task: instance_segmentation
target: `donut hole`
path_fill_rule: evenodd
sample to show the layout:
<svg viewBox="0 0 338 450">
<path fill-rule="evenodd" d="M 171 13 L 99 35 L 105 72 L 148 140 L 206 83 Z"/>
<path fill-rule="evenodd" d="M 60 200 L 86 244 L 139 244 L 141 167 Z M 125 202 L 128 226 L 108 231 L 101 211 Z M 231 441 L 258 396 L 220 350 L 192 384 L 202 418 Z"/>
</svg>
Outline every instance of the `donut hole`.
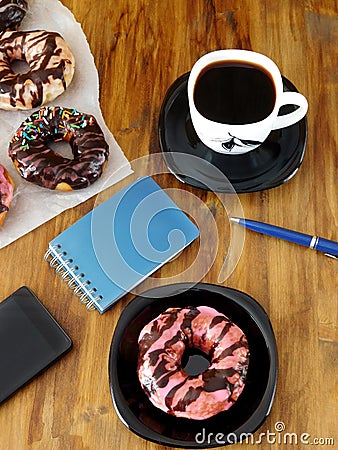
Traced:
<svg viewBox="0 0 338 450">
<path fill-rule="evenodd" d="M 31 68 L 29 64 L 26 60 L 27 59 L 14 59 L 14 60 L 10 62 L 10 67 L 13 73 L 20 74 L 24 74 L 28 73 L 31 69 Z"/>
<path fill-rule="evenodd" d="M 63 140 L 54 141 L 49 139 L 48 143 L 48 147 L 54 151 L 56 153 L 67 159 L 72 160 L 74 159 L 74 157 L 70 143 Z"/>
<path fill-rule="evenodd" d="M 183 354 L 181 364 L 183 370 L 187 375 L 192 376 L 197 376 L 206 370 L 207 370 L 211 363 L 210 357 L 206 353 L 199 349 L 195 348 L 186 348 Z"/>
</svg>

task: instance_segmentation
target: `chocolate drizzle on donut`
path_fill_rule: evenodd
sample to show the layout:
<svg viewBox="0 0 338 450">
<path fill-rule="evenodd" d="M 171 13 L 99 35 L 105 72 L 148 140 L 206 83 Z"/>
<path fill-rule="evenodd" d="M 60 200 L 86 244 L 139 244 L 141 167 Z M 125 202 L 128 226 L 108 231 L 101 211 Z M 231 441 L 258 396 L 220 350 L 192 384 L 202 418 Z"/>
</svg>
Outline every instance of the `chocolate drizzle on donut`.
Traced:
<svg viewBox="0 0 338 450">
<path fill-rule="evenodd" d="M 217 362 L 229 356 L 233 355 L 234 351 L 242 347 L 248 348 L 247 342 L 243 335 L 238 342 L 236 342 L 224 350 L 214 361 Z"/>
<path fill-rule="evenodd" d="M 167 413 L 174 415 L 174 412 L 172 406 L 173 400 L 175 396 L 175 395 L 186 383 L 188 379 L 187 377 L 186 379 L 172 388 L 167 395 L 165 399 L 165 404 L 168 409 Z M 200 387 L 194 390 L 197 391 L 199 396 L 201 391 Z M 182 400 L 180 400 L 178 404 L 182 404 Z M 187 404 L 186 404 L 184 410 L 183 408 L 183 412 L 186 408 Z M 176 409 L 177 412 L 180 409 Z"/>
<path fill-rule="evenodd" d="M 4 109 L 27 109 L 37 107 L 52 100 L 65 91 L 73 76 L 74 70 L 74 58 L 68 46 L 58 33 L 41 30 L 42 31 L 22 32 L 16 31 L 3 33 L 0 38 L 0 107 Z M 27 73 L 16 73 L 12 71 L 11 63 L 16 60 L 23 60 L 29 65 L 30 69 Z"/>
<path fill-rule="evenodd" d="M 169 314 L 167 312 L 167 320 L 165 326 L 161 329 L 160 329 L 156 320 L 154 320 L 153 324 L 149 333 L 144 334 L 140 343 L 139 344 L 139 360 L 143 358 L 144 355 L 149 349 L 153 344 L 155 342 L 159 339 L 166 329 L 171 328 L 172 324 L 176 321 L 178 309 L 171 309 Z M 153 361 L 153 365 L 155 365 L 158 359 L 157 352 L 153 352 L 149 354 Z M 165 315 L 166 313 L 162 314 Z"/>
<path fill-rule="evenodd" d="M 100 177 L 109 154 L 109 148 L 104 138 L 103 133 L 94 116 L 76 111 L 78 110 L 59 107 L 43 107 L 23 122 L 9 143 L 9 154 L 21 176 L 28 181 L 50 189 L 56 189 L 61 183 L 66 184 L 72 189 L 80 189 L 88 186 L 94 182 Z M 62 140 L 70 143 L 74 159 L 72 160 L 64 157 L 49 148 L 48 144 L 52 141 L 56 142 Z"/>
<path fill-rule="evenodd" d="M 0 32 L 7 30 L 13 30 L 18 27 L 25 16 L 27 11 L 27 2 L 24 0 L 0 0 Z"/>
<path fill-rule="evenodd" d="M 170 308 L 143 329 L 140 334 L 139 343 L 138 375 L 143 389 L 155 406 L 159 407 L 169 414 L 196 419 L 203 419 L 229 408 L 237 399 L 244 387 L 246 379 L 249 357 L 248 343 L 244 334 L 238 327 L 225 316 L 208 307 L 188 307 L 183 309 L 177 308 Z M 186 348 L 196 348 L 207 353 L 211 361 L 209 367 L 201 373 L 195 376 L 186 374 L 182 366 L 182 356 Z"/>
<path fill-rule="evenodd" d="M 197 400 L 204 388 L 200 387 L 199 387 L 195 389 L 190 387 L 182 399 L 179 400 L 176 405 L 173 409 L 173 411 L 185 411 L 188 405 Z"/>
</svg>

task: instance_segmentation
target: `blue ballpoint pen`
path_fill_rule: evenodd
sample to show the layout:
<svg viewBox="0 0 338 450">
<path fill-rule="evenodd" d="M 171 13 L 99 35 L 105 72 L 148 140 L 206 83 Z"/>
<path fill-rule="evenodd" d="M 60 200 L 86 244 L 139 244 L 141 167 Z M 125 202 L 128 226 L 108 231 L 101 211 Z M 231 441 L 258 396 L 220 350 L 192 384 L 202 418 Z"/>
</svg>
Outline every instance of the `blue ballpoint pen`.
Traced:
<svg viewBox="0 0 338 450">
<path fill-rule="evenodd" d="M 269 224 L 256 221 L 233 217 L 230 220 L 246 228 L 262 234 L 268 235 L 305 246 L 312 249 L 325 253 L 325 255 L 334 258 L 338 259 L 338 242 L 333 241 L 316 236 L 312 236 Z"/>
</svg>

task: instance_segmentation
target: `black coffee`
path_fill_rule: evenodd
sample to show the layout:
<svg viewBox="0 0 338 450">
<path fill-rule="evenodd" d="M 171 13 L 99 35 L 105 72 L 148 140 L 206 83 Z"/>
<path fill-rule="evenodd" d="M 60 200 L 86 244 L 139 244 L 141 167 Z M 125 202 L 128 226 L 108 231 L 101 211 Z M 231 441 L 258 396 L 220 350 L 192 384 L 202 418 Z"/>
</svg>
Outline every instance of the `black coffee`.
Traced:
<svg viewBox="0 0 338 450">
<path fill-rule="evenodd" d="M 195 105 L 200 114 L 212 121 L 229 124 L 241 124 L 258 122 L 267 117 L 272 111 L 274 107 L 276 94 L 274 84 L 270 76 L 262 67 L 235 61 L 225 61 L 210 64 L 201 72 L 195 84 L 194 99 Z"/>
</svg>

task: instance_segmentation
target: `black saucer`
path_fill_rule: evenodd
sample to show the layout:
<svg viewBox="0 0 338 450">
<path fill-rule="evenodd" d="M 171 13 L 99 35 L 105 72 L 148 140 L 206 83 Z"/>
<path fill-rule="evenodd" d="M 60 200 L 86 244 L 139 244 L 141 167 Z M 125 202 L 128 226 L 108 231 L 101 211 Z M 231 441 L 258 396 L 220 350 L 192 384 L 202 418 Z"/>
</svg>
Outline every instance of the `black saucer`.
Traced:
<svg viewBox="0 0 338 450">
<path fill-rule="evenodd" d="M 251 297 L 241 291 L 210 284 L 179 283 L 151 289 L 131 301 L 123 311 L 117 324 L 111 344 L 109 360 L 109 373 L 111 394 L 115 409 L 120 419 L 132 432 L 145 439 L 166 446 L 185 448 L 210 448 L 230 444 L 245 438 L 244 433 L 252 433 L 260 427 L 270 412 L 274 398 L 276 388 L 278 365 L 275 337 L 268 317 L 260 305 Z M 250 358 L 246 385 L 238 400 L 228 411 L 224 411 L 206 420 L 193 420 L 171 416 L 153 406 L 141 388 L 137 375 L 138 337 L 141 330 L 144 326 L 169 307 L 184 307 L 204 305 L 212 307 L 227 316 L 243 330 L 248 339 L 250 354 Z"/>
<path fill-rule="evenodd" d="M 303 160 L 307 138 L 307 122 L 306 117 L 294 125 L 271 132 L 265 142 L 257 148 L 242 155 L 228 155 L 215 152 L 201 142 L 194 129 L 190 118 L 187 93 L 188 72 L 177 79 L 168 90 L 161 109 L 159 123 L 159 143 L 165 161 L 170 171 L 181 181 L 195 187 L 212 190 L 218 192 L 229 192 L 229 180 L 237 193 L 253 192 L 273 188 L 286 182 L 296 174 Z M 224 174 L 226 180 L 209 183 L 214 172 L 209 170 L 213 165 Z M 284 91 L 297 91 L 296 87 L 283 76 Z M 297 107 L 291 106 L 283 107 L 282 115 Z M 194 158 L 190 161 L 189 154 L 199 158 Z M 205 160 L 210 164 L 202 164 Z M 197 162 L 202 159 L 201 165 Z"/>
</svg>

